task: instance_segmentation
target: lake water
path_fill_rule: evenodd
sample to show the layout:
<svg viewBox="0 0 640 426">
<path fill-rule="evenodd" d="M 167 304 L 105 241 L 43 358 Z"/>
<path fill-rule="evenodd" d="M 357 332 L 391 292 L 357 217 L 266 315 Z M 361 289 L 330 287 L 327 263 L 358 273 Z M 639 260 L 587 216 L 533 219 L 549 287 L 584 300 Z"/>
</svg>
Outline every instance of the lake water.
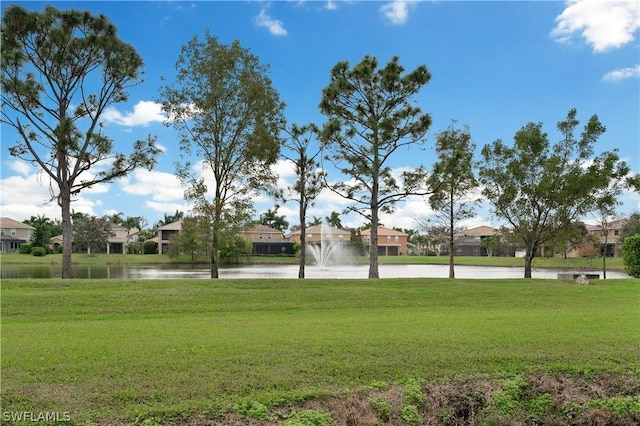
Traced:
<svg viewBox="0 0 640 426">
<path fill-rule="evenodd" d="M 210 275 L 209 269 L 201 265 L 155 265 L 151 266 L 133 265 L 74 265 L 74 274 L 75 278 L 101 279 L 105 278 L 116 279 L 165 279 L 196 278 L 207 279 Z M 220 278 L 252 278 L 259 279 L 282 278 L 298 278 L 298 265 L 250 265 L 234 267 L 222 267 L 219 271 Z M 444 278 L 448 277 L 448 265 L 392 265 L 380 264 L 379 268 L 380 278 L 418 278 L 423 277 Z M 368 275 L 368 265 L 334 265 L 323 268 L 309 265 L 305 269 L 306 278 L 333 278 L 366 279 Z M 525 270 L 521 267 L 487 267 L 465 266 L 455 266 L 456 278 L 522 278 Z M 61 266 L 37 265 L 4 265 L 0 271 L 0 278 L 59 278 L 61 274 Z M 559 271 L 551 269 L 533 269 L 532 274 L 533 278 L 556 279 Z M 626 273 L 615 271 L 607 271 L 607 278 L 630 278 Z M 601 270 L 583 271 L 602 275 Z"/>
</svg>

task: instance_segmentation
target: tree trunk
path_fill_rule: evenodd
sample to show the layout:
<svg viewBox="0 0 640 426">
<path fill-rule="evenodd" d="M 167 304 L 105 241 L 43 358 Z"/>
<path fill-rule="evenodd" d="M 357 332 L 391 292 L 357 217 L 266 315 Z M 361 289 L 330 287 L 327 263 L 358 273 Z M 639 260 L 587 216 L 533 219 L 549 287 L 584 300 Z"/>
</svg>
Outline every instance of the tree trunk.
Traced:
<svg viewBox="0 0 640 426">
<path fill-rule="evenodd" d="M 64 279 L 69 278 L 73 278 L 72 259 L 72 249 L 73 231 L 71 219 L 71 194 L 67 183 L 60 184 L 59 204 L 61 207 L 62 218 L 63 238 L 62 277 Z"/>
<path fill-rule="evenodd" d="M 606 260 L 608 244 L 608 229 L 606 229 L 605 232 L 605 236 L 603 252 L 602 266 L 603 270 L 603 279 L 606 279 Z"/>
<path fill-rule="evenodd" d="M 377 223 L 378 221 L 376 216 L 375 220 L 372 220 L 372 226 L 370 236 L 371 238 L 369 252 L 370 261 L 369 268 L 369 273 L 368 278 L 373 279 L 379 278 L 378 257 L 378 236 Z"/>
<path fill-rule="evenodd" d="M 305 220 L 304 207 L 301 202 L 300 211 L 300 217 L 299 215 L 301 225 L 300 234 L 300 251 L 299 270 L 298 279 L 305 279 L 305 273 L 306 251 L 306 227 Z"/>
<path fill-rule="evenodd" d="M 449 227 L 450 227 L 449 234 L 449 278 L 451 279 L 455 278 L 454 261 L 454 224 L 455 220 L 454 216 L 454 212 L 453 189 L 450 194 L 450 198 L 449 205 L 450 208 L 449 215 L 450 222 Z"/>
<path fill-rule="evenodd" d="M 527 249 L 525 256 L 524 278 L 532 278 L 532 263 L 535 256 L 535 251 L 533 250 Z"/>
<path fill-rule="evenodd" d="M 219 278 L 218 259 L 218 236 L 217 232 L 214 232 L 211 250 L 210 257 L 210 278 L 215 279 Z"/>
</svg>

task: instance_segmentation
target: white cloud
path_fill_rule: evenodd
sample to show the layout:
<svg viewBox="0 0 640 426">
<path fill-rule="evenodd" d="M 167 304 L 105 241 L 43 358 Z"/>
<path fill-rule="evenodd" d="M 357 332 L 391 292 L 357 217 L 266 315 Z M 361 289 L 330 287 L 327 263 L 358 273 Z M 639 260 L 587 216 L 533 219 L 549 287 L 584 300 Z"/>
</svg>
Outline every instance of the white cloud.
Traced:
<svg viewBox="0 0 640 426">
<path fill-rule="evenodd" d="M 272 18 L 267 14 L 265 9 L 261 9 L 260 13 L 255 19 L 256 25 L 267 28 L 272 35 L 279 36 L 283 36 L 287 35 L 287 31 L 284 27 L 283 22 Z"/>
<path fill-rule="evenodd" d="M 625 68 L 616 70 L 609 72 L 603 76 L 603 81 L 618 81 L 629 78 L 640 77 L 640 63 L 634 67 Z"/>
<path fill-rule="evenodd" d="M 133 195 L 140 196 L 150 196 L 153 201 L 160 202 L 172 202 L 184 199 L 184 190 L 179 180 L 174 174 L 151 170 L 137 169 L 126 177 L 122 178 L 119 182 L 123 192 Z M 164 211 L 172 211 L 170 209 Z"/>
<path fill-rule="evenodd" d="M 556 17 L 556 25 L 551 34 L 556 40 L 562 43 L 569 42 L 576 33 L 582 36 L 592 47 L 594 52 L 599 53 L 622 46 L 634 40 L 635 34 L 640 26 L 640 2 L 636 1 L 567 0 L 567 6 L 561 14 Z"/>
<path fill-rule="evenodd" d="M 11 176 L 0 180 L 0 192 L 2 196 L 1 215 L 20 221 L 28 219 L 32 216 L 43 215 L 50 218 L 61 218 L 61 209 L 55 200 L 51 200 L 48 178 L 41 173 L 35 173 L 27 176 Z M 73 200 L 72 207 L 73 211 L 95 215 L 94 209 L 96 203 L 84 197 L 84 194 L 101 192 L 102 188 L 94 188 L 90 190 L 85 190 Z"/>
<path fill-rule="evenodd" d="M 398 25 L 402 24 L 406 22 L 409 16 L 409 10 L 418 2 L 415 0 L 394 0 L 393 2 L 387 3 L 380 8 L 380 10 L 387 19 L 394 25 Z"/>
<path fill-rule="evenodd" d="M 102 116 L 103 121 L 106 123 L 113 123 L 127 127 L 142 126 L 146 127 L 155 122 L 163 123 L 166 119 L 164 112 L 163 114 L 161 104 L 151 101 L 140 101 L 133 107 L 133 111 L 126 114 L 123 114 L 114 108 L 112 107 L 105 110 Z"/>
<path fill-rule="evenodd" d="M 15 160 L 9 164 L 9 168 L 19 174 L 26 177 L 30 174 L 35 172 L 36 170 L 32 165 L 25 161 L 21 160 Z"/>
<path fill-rule="evenodd" d="M 330 10 L 336 10 L 338 6 L 337 5 L 334 1 L 330 0 L 328 0 L 325 4 L 325 9 Z"/>
</svg>

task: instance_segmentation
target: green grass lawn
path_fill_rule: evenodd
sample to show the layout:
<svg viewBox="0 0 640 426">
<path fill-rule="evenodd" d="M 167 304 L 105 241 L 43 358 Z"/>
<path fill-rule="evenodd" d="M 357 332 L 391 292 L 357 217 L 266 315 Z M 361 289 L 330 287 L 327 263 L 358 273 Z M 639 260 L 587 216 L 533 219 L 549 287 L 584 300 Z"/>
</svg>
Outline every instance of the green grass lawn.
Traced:
<svg viewBox="0 0 640 426">
<path fill-rule="evenodd" d="M 315 397 L 342 394 L 377 383 L 402 383 L 410 379 L 435 381 L 489 377 L 507 377 L 520 372 L 563 372 L 587 375 L 604 371 L 640 377 L 640 361 L 638 357 L 640 280 L 599 280 L 595 285 L 581 286 L 553 280 L 382 279 L 378 280 L 86 280 L 2 280 L 2 411 L 69 411 L 73 424 L 131 422 L 151 412 L 184 416 L 244 400 L 258 401 L 269 406 Z"/>
</svg>

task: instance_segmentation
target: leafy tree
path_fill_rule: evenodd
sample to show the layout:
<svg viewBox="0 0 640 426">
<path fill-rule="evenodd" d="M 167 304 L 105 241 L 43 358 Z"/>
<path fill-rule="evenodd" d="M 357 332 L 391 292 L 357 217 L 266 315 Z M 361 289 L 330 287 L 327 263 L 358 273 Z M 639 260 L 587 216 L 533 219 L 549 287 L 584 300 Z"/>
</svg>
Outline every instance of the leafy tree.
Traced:
<svg viewBox="0 0 640 426">
<path fill-rule="evenodd" d="M 563 258 L 567 258 L 569 252 L 578 248 L 584 240 L 584 237 L 589 233 L 585 225 L 582 221 L 577 221 L 571 223 L 568 227 L 556 233 L 551 243 L 556 249 L 562 253 Z"/>
<path fill-rule="evenodd" d="M 379 278 L 378 263 L 378 240 L 379 212 L 393 212 L 394 204 L 410 195 L 425 195 L 429 193 L 423 189 L 427 173 L 422 167 L 402 172 L 400 180 L 394 176 L 390 166 L 394 153 L 403 148 L 418 148 L 424 143 L 423 139 L 431 123 L 430 116 L 411 104 L 411 100 L 430 79 L 430 74 L 424 64 L 406 75 L 396 56 L 382 68 L 378 69 L 378 59 L 366 55 L 363 60 L 350 69 L 347 61 L 337 63 L 332 70 L 329 85 L 323 89 L 320 110 L 329 118 L 323 129 L 321 138 L 328 153 L 326 157 L 347 179 L 327 185 L 330 189 L 352 203 L 348 209 L 358 213 L 371 222 L 371 240 L 369 256 L 369 278 Z"/>
<path fill-rule="evenodd" d="M 172 234 L 170 238 L 170 242 L 167 253 L 169 257 L 177 257 L 183 253 L 189 254 L 192 262 L 194 262 L 197 256 L 201 254 L 205 255 L 209 252 L 207 251 L 208 243 L 208 223 L 203 218 L 195 217 L 188 217 L 183 219 L 181 232 Z"/>
<path fill-rule="evenodd" d="M 210 218 L 212 230 L 212 241 L 210 249 L 210 262 L 211 278 L 218 278 L 218 260 L 219 240 L 223 227 L 222 216 L 232 211 L 245 211 L 235 208 L 249 203 L 258 190 L 274 184 L 275 178 L 270 168 L 277 160 L 281 142 L 279 134 L 284 122 L 282 111 L 284 107 L 270 80 L 266 75 L 268 68 L 237 41 L 228 46 L 221 43 L 207 31 L 203 42 L 196 36 L 183 47 L 176 63 L 177 75 L 173 83 L 162 88 L 163 106 L 169 117 L 168 124 L 179 130 L 182 161 L 177 164 L 177 174 L 186 187 L 185 198 L 193 202 L 197 208 L 196 213 Z M 204 181 L 202 171 L 211 172 L 211 181 Z M 225 209 L 232 203 L 238 203 L 226 213 Z"/>
<path fill-rule="evenodd" d="M 285 192 L 277 195 L 283 202 L 294 201 L 298 203 L 299 209 L 298 215 L 300 223 L 299 268 L 298 278 L 305 279 L 306 249 L 306 226 L 301 226 L 306 223 L 307 209 L 314 204 L 315 200 L 323 188 L 324 171 L 320 170 L 317 158 L 321 154 L 320 146 L 313 148 L 312 143 L 318 133 L 318 128 L 312 124 L 298 126 L 294 124 L 288 131 L 289 137 L 285 139 L 283 146 L 286 150 L 282 154 L 284 158 L 294 164 L 296 176 L 294 184 L 288 187 Z"/>
<path fill-rule="evenodd" d="M 416 251 L 418 255 L 422 254 L 424 250 L 426 256 L 427 255 L 428 247 L 429 247 L 428 243 L 428 239 L 427 235 L 423 235 L 418 233 L 416 233 L 412 235 L 410 242 L 416 246 Z"/>
<path fill-rule="evenodd" d="M 626 183 L 629 188 L 638 193 L 640 193 L 640 173 L 638 173 L 627 177 Z"/>
<path fill-rule="evenodd" d="M 640 234 L 636 234 L 628 237 L 624 240 L 622 247 L 622 256 L 626 273 L 636 278 L 640 278 Z"/>
<path fill-rule="evenodd" d="M 565 120 L 558 122 L 557 127 L 563 138 L 557 143 L 551 144 L 540 123 L 529 123 L 514 134 L 514 146 L 508 146 L 500 139 L 482 148 L 483 163 L 480 169 L 480 181 L 484 185 L 483 194 L 491 204 L 493 213 L 508 222 L 515 237 L 525 247 L 525 263 L 524 278 L 531 278 L 532 263 L 541 248 L 551 241 L 557 233 L 563 231 L 578 219 L 597 208 L 601 191 L 608 187 L 610 182 L 623 179 L 628 172 L 628 167 L 620 160 L 616 151 L 608 151 L 594 157 L 594 145 L 605 130 L 596 115 L 592 116 L 577 139 L 574 134 L 579 122 L 576 118 L 576 109 L 571 109 Z"/>
<path fill-rule="evenodd" d="M 449 278 L 455 278 L 454 262 L 455 248 L 454 234 L 458 231 L 461 221 L 475 216 L 473 203 L 477 201 L 470 198 L 471 193 L 479 186 L 474 174 L 473 154 L 476 146 L 471 140 L 470 132 L 466 126 L 463 130 L 455 129 L 455 120 L 446 130 L 439 133 L 436 138 L 436 150 L 438 161 L 434 164 L 433 171 L 427 181 L 433 192 L 429 198 L 430 207 L 435 211 L 434 220 L 448 231 L 449 259 Z"/>
<path fill-rule="evenodd" d="M 621 228 L 620 235 L 621 241 L 631 236 L 636 234 L 640 234 L 640 212 L 633 212 L 630 216 L 626 224 Z"/>
<path fill-rule="evenodd" d="M 113 235 L 109 221 L 103 218 L 98 218 L 91 216 L 85 216 L 75 220 L 73 225 L 73 240 L 79 247 L 86 248 L 88 253 L 92 254 L 107 246 L 108 240 Z"/>
<path fill-rule="evenodd" d="M 89 13 L 75 10 L 61 11 L 47 5 L 42 13 L 29 11 L 17 5 L 10 5 L 4 11 L 2 22 L 1 64 L 2 102 L 1 122 L 17 131 L 18 139 L 9 149 L 10 155 L 38 165 L 49 179 L 52 199 L 56 199 L 62 211 L 63 247 L 62 278 L 71 278 L 73 274 L 71 259 L 72 239 L 71 203 L 74 197 L 86 188 L 124 176 L 140 166 L 151 168 L 159 151 L 152 137 L 134 142 L 131 155 L 115 152 L 113 141 L 102 133 L 101 118 L 106 109 L 116 103 L 128 101 L 127 89 L 138 82 L 138 72 L 144 63 L 133 47 L 119 40 L 115 26 L 103 15 L 94 16 Z M 110 167 L 93 174 L 87 172 L 97 163 L 105 164 L 110 159 Z"/>
<path fill-rule="evenodd" d="M 494 252 L 500 248 L 502 243 L 500 235 L 493 235 L 481 239 L 481 244 L 487 249 L 487 254 L 490 258 Z"/>
<path fill-rule="evenodd" d="M 31 245 L 34 247 L 48 247 L 51 242 L 51 237 L 55 234 L 52 234 L 53 226 L 49 218 L 48 218 L 43 215 L 31 216 L 29 220 L 23 222 L 35 228 L 34 232 L 31 239 Z"/>
<path fill-rule="evenodd" d="M 261 213 L 259 221 L 260 224 L 265 225 L 271 227 L 280 231 L 284 231 L 290 226 L 285 216 L 277 216 L 277 208 L 274 210 L 269 209 L 265 212 Z"/>
<path fill-rule="evenodd" d="M 126 241 L 127 247 L 134 252 L 138 253 L 141 251 L 135 246 L 131 247 L 131 243 L 130 239 L 132 230 L 137 229 L 139 234 L 143 227 L 146 222 L 145 218 L 141 216 L 137 216 L 131 217 L 129 216 L 122 220 L 121 225 L 126 228 L 127 232 Z"/>
</svg>

